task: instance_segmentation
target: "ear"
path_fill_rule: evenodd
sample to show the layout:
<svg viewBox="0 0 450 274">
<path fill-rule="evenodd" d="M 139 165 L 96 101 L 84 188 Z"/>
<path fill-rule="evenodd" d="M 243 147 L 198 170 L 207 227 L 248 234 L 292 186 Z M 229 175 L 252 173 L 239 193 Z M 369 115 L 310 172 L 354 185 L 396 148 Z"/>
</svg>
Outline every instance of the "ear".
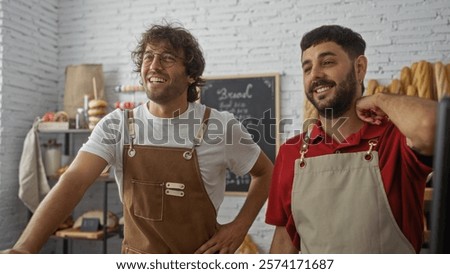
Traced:
<svg viewBox="0 0 450 274">
<path fill-rule="evenodd" d="M 357 57 L 355 63 L 355 69 L 357 77 L 357 81 L 360 83 L 364 80 L 367 69 L 367 66 L 368 62 L 366 56 L 362 55 L 361 55 Z"/>
<path fill-rule="evenodd" d="M 195 81 L 195 80 L 191 75 L 190 77 L 189 75 L 188 80 L 189 85 L 193 84 Z"/>
</svg>

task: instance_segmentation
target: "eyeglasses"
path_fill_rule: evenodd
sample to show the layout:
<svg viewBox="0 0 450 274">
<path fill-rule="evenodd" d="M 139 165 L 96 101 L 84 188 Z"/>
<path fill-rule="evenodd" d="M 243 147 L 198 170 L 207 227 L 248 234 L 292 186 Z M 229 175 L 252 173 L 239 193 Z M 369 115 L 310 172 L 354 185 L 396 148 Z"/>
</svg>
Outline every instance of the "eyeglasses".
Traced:
<svg viewBox="0 0 450 274">
<path fill-rule="evenodd" d="M 177 61 L 177 59 L 181 59 L 181 58 L 177 56 L 167 52 L 157 53 L 149 51 L 148 51 L 144 53 L 143 60 L 143 65 L 148 65 L 152 64 L 156 56 L 159 56 L 159 61 L 162 67 L 165 69 L 172 67 Z"/>
</svg>

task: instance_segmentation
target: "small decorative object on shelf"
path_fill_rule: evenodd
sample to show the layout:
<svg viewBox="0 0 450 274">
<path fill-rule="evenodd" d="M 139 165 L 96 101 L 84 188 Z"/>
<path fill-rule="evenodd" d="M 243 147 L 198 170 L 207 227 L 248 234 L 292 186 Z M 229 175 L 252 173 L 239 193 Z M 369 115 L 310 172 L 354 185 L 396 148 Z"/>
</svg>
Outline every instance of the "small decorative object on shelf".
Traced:
<svg viewBox="0 0 450 274">
<path fill-rule="evenodd" d="M 56 175 L 58 170 L 61 166 L 61 144 L 57 143 L 56 139 L 50 139 L 47 143 L 43 145 L 45 149 L 44 156 L 44 165 L 47 176 L 52 176 Z"/>
<path fill-rule="evenodd" d="M 133 109 L 135 107 L 135 103 L 134 102 L 124 101 L 126 102 L 117 101 L 115 104 L 115 108 L 126 109 Z"/>
<path fill-rule="evenodd" d="M 76 118 L 76 122 L 75 127 L 77 129 L 81 129 L 88 128 L 88 121 L 86 120 L 86 116 L 87 116 L 84 108 L 77 108 Z"/>
<path fill-rule="evenodd" d="M 38 130 L 42 131 L 49 130 L 47 131 L 56 130 L 65 130 L 69 129 L 69 120 L 68 115 L 65 111 L 60 111 L 56 112 L 48 111 L 40 118 L 40 121 L 38 125 Z"/>
<path fill-rule="evenodd" d="M 144 91 L 144 90 L 143 86 L 139 85 L 119 85 L 115 87 L 114 91 L 118 93 L 126 93 L 131 92 Z"/>
</svg>

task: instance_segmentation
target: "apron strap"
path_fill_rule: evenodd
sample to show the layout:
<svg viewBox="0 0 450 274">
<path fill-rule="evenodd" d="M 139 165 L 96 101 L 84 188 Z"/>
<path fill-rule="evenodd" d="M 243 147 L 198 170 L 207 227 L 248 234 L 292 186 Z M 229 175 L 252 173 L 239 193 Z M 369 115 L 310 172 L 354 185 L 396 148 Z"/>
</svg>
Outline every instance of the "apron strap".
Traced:
<svg viewBox="0 0 450 274">
<path fill-rule="evenodd" d="M 183 155 L 184 159 L 189 160 L 192 158 L 192 155 L 196 147 L 200 146 L 200 145 L 204 138 L 204 135 L 207 129 L 208 125 L 208 121 L 210 116 L 211 110 L 211 108 L 207 107 L 206 107 L 202 121 L 202 122 L 198 131 L 196 135 L 193 140 L 193 145 L 190 151 L 187 151 L 183 153 Z"/>
<path fill-rule="evenodd" d="M 204 138 L 204 133 L 206 132 L 208 124 L 210 114 L 211 110 L 209 107 L 206 107 L 202 122 L 200 127 L 193 141 L 193 148 L 199 146 L 202 141 Z"/>
<path fill-rule="evenodd" d="M 308 151 L 308 150 L 312 128 L 308 128 L 308 130 L 305 135 L 303 141 L 302 139 L 302 143 L 300 151 L 300 159 L 299 164 L 301 168 L 304 168 L 306 165 L 305 156 Z"/>
<path fill-rule="evenodd" d="M 302 141 L 302 144 L 300 150 L 300 159 L 299 164 L 300 168 L 304 168 L 306 165 L 305 156 L 308 151 L 308 149 L 310 141 L 310 137 L 312 129 L 313 128 L 309 128 L 304 137 Z M 375 138 L 368 141 L 369 148 L 364 157 L 365 161 L 371 161 L 373 157 L 372 152 L 375 151 L 378 143 L 378 138 Z"/>
<path fill-rule="evenodd" d="M 125 134 L 125 144 L 129 143 L 130 145 L 129 149 L 128 150 L 128 154 L 130 157 L 134 157 L 135 153 L 136 153 L 134 147 L 133 148 L 135 137 L 135 128 L 134 113 L 132 109 L 128 109 L 124 111 L 124 112 L 126 124 L 125 128 L 126 130 L 124 136 Z"/>
<path fill-rule="evenodd" d="M 125 119 L 127 126 L 123 126 L 125 127 L 124 137 L 125 139 L 125 144 L 130 144 L 128 151 L 128 155 L 133 158 L 136 152 L 133 146 L 135 138 L 135 125 L 133 109 L 124 111 Z M 186 151 L 183 156 L 186 160 L 190 160 L 194 151 L 196 147 L 200 146 L 201 142 L 203 141 L 205 132 L 206 132 L 211 111 L 212 108 L 206 107 L 200 127 L 193 141 L 193 145 L 190 151 Z"/>
<path fill-rule="evenodd" d="M 123 132 L 124 144 L 129 144 L 129 130 L 128 117 L 133 117 L 133 111 L 129 109 L 126 109 L 122 110 L 122 111 L 124 119 L 123 128 Z"/>
</svg>

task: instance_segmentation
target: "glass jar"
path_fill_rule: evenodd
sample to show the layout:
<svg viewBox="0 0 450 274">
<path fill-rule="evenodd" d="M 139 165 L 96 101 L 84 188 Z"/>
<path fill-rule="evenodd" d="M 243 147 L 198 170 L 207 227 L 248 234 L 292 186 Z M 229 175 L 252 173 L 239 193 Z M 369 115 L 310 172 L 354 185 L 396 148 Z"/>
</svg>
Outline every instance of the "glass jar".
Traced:
<svg viewBox="0 0 450 274">
<path fill-rule="evenodd" d="M 83 129 L 87 128 L 88 124 L 86 117 L 86 110 L 85 112 L 84 108 L 77 108 L 76 119 L 76 123 L 75 128 L 78 129 Z"/>
<path fill-rule="evenodd" d="M 50 139 L 47 143 L 43 145 L 45 150 L 43 159 L 44 161 L 44 166 L 47 176 L 52 176 L 57 175 L 57 172 L 60 167 L 61 169 L 61 144 L 57 143 L 56 139 Z"/>
</svg>

